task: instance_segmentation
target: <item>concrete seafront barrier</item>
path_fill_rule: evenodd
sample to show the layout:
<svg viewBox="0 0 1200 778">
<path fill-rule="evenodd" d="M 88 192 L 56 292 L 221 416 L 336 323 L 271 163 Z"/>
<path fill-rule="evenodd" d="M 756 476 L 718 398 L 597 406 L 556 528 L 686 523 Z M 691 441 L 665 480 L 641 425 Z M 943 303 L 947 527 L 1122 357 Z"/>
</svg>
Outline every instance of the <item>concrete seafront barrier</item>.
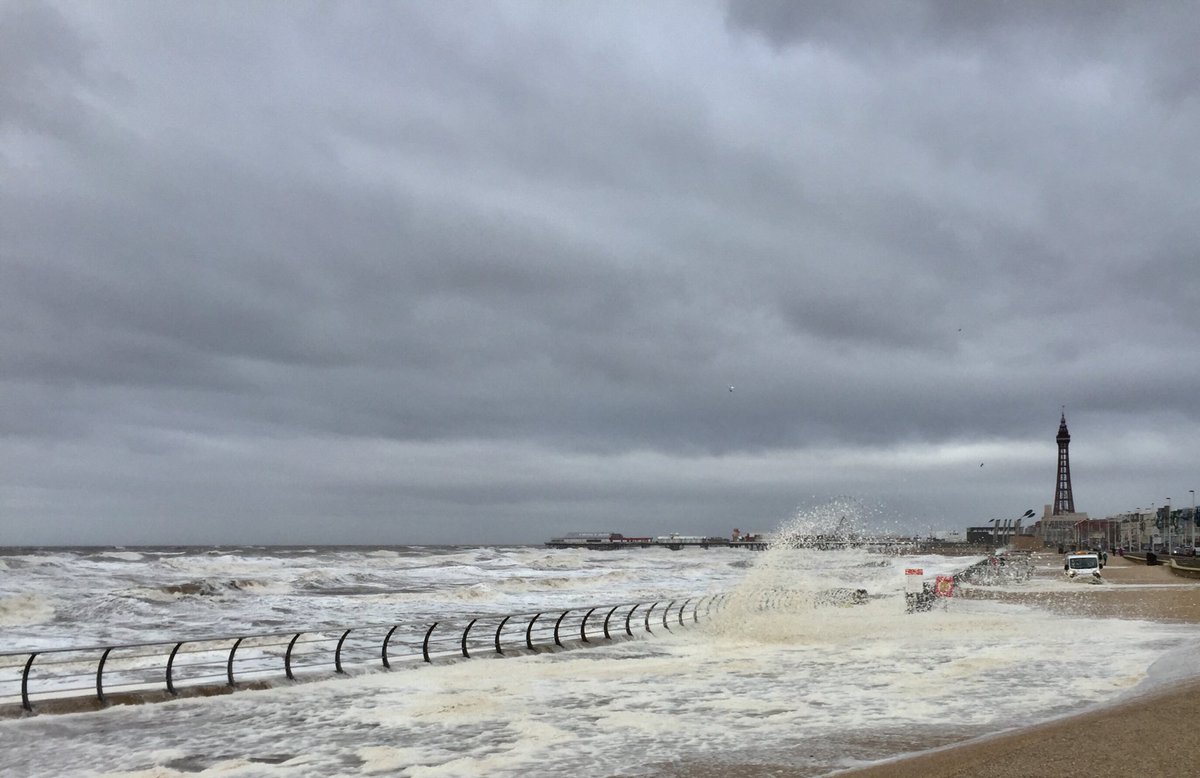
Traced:
<svg viewBox="0 0 1200 778">
<path fill-rule="evenodd" d="M 604 642 L 687 628 L 721 609 L 729 596 L 722 593 L 680 599 L 599 605 L 511 614 L 490 614 L 425 622 L 408 622 L 190 638 L 139 643 L 0 652 L 0 715 L 27 715 L 37 712 L 66 712 L 97 709 L 113 704 L 133 704 L 166 700 L 182 696 L 205 696 L 304 680 L 488 655 L 495 656 L 535 653 L 600 644 Z"/>
<path fill-rule="evenodd" d="M 990 554 L 986 558 L 960 571 L 953 576 L 956 583 L 963 582 L 979 585 L 999 585 L 1009 583 L 1020 583 L 1030 579 L 1034 571 L 1032 561 L 1028 552 L 1008 552 L 1010 553 Z"/>
</svg>

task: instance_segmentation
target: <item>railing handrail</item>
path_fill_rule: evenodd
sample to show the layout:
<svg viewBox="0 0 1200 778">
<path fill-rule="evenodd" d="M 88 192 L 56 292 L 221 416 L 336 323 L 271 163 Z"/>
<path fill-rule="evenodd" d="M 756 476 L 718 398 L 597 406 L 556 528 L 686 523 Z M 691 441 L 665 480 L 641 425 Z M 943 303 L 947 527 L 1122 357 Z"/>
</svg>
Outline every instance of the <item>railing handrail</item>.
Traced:
<svg viewBox="0 0 1200 778">
<path fill-rule="evenodd" d="M 471 651 L 492 645 L 496 655 L 504 655 L 501 634 L 508 623 L 523 624 L 520 648 L 533 650 L 550 646 L 564 647 L 563 638 L 589 645 L 601 632 L 600 618 L 588 620 L 595 612 L 608 609 L 602 625 L 604 640 L 612 640 L 608 621 L 619 609 L 627 608 L 625 632 L 632 637 L 629 621 L 634 613 L 646 605 L 645 633 L 653 634 L 648 620 L 661 602 L 630 602 L 519 613 L 488 613 L 473 617 L 465 615 L 447 620 L 413 620 L 353 627 L 327 626 L 310 629 L 166 639 L 150 641 L 0 652 L 0 659 L 22 658 L 25 662 L 10 665 L 20 673 L 20 707 L 32 713 L 34 699 L 96 700 L 101 706 L 109 705 L 113 694 L 159 690 L 175 697 L 183 687 L 238 687 L 234 656 L 249 641 L 275 638 L 278 642 L 254 645 L 262 650 L 286 645 L 281 669 L 270 651 L 242 661 L 240 678 L 259 680 L 266 676 L 285 676 L 288 681 L 297 680 L 297 671 L 310 671 L 330 665 L 331 673 L 344 674 L 344 646 L 351 633 L 387 629 L 386 638 L 362 642 L 355 665 L 367 666 L 365 648 L 373 645 L 383 669 L 391 669 L 392 659 L 431 662 L 433 656 L 472 656 Z M 690 615 L 693 623 L 700 621 L 699 607 L 707 601 L 705 617 L 724 602 L 725 594 L 711 593 L 695 598 L 671 600 L 661 614 L 664 628 L 670 615 L 684 625 L 684 612 L 694 600 Z M 294 651 L 298 646 L 334 643 L 331 662 L 304 662 L 314 654 Z M 405 647 L 396 657 L 389 657 L 389 642 L 402 626 L 413 638 L 395 643 Z M 38 679 L 72 682 L 31 693 L 30 682 Z M 494 632 L 480 629 L 473 636 L 470 629 L 480 622 L 500 622 Z M 218 653 L 221 659 L 187 662 L 187 655 Z M 59 674 L 33 672 L 46 666 L 67 669 Z M 570 624 L 576 639 L 561 630 L 571 614 Z M 160 651 L 127 654 L 130 649 L 161 648 Z M 0 705 L 4 699 L 16 700 L 16 694 L 0 694 Z M 131 660 L 152 660 L 149 664 L 127 665 Z M 221 644 L 213 647 L 192 648 L 201 644 Z M 439 625 L 445 634 L 433 637 Z M 214 668 L 211 672 L 195 673 L 201 668 Z M 553 617 L 537 621 L 549 612 Z M 592 626 L 591 640 L 586 632 Z M 421 641 L 418 628 L 425 633 Z M 318 638 L 302 640 L 306 635 Z"/>
<path fill-rule="evenodd" d="M 215 635 L 199 635 L 191 637 L 165 637 L 161 639 L 137 642 L 108 642 L 90 645 L 47 648 L 31 648 L 0 652 L 0 657 L 27 656 L 31 653 L 45 654 L 58 653 L 100 651 L 111 648 L 115 650 L 181 643 L 188 644 L 210 642 L 223 642 L 241 639 L 247 640 L 260 638 L 283 637 L 289 638 L 296 634 L 312 634 L 329 632 L 360 631 L 374 629 L 385 629 L 404 624 L 427 624 L 428 620 L 415 619 L 410 621 L 395 621 L 347 626 L 339 624 L 268 632 L 244 632 Z M 476 618 L 480 620 L 509 617 L 515 619 L 535 615 L 535 611 L 514 613 L 499 612 L 479 614 L 475 616 L 463 615 L 462 619 Z M 587 605 L 564 608 L 571 612 L 591 607 Z M 624 602 L 614 606 L 619 608 L 636 604 L 632 602 Z M 612 607 L 610 602 L 596 607 Z M 561 609 L 557 606 L 551 609 L 556 612 Z"/>
</svg>

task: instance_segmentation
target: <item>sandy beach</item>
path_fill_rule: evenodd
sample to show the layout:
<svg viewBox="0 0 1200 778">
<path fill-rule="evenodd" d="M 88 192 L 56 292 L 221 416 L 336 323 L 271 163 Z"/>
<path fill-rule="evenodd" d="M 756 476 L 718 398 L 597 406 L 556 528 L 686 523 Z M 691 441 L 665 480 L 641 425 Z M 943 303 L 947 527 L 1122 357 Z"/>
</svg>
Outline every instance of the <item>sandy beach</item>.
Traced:
<svg viewBox="0 0 1200 778">
<path fill-rule="evenodd" d="M 840 773 L 858 778 L 944 778 L 974 776 L 1025 778 L 1040 776 L 1064 778 L 1102 774 L 1121 776 L 1192 776 L 1200 772 L 1200 734 L 1188 742 L 1167 734 L 1179 731 L 1181 722 L 1200 723 L 1200 679 L 1153 692 L 1109 707 L 1033 727 L 976 740 L 865 769 Z M 1200 623 L 1200 582 L 1179 577 L 1162 566 L 1150 567 L 1112 556 L 1104 572 L 1106 580 L 1134 586 L 1117 588 L 1080 585 L 1079 590 L 1050 598 L 1012 594 L 989 594 L 980 587 L 967 595 L 1029 602 L 1057 611 L 1136 619 Z M 1040 566 L 1056 565 L 1061 556 L 1039 552 L 1034 558 Z"/>
</svg>

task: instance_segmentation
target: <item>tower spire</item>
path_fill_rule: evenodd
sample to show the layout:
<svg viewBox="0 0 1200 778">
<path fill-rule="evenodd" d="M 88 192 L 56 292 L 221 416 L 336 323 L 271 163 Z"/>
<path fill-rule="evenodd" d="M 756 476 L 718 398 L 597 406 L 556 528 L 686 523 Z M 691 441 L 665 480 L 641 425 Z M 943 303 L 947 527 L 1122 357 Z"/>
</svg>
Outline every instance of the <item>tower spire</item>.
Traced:
<svg viewBox="0 0 1200 778">
<path fill-rule="evenodd" d="M 1058 444 L 1059 453 L 1058 458 L 1058 474 L 1056 491 L 1053 510 L 1053 515 L 1071 514 L 1075 513 L 1071 483 L 1068 451 L 1070 440 L 1070 436 L 1065 418 L 1065 407 L 1064 405 L 1056 440 Z"/>
</svg>

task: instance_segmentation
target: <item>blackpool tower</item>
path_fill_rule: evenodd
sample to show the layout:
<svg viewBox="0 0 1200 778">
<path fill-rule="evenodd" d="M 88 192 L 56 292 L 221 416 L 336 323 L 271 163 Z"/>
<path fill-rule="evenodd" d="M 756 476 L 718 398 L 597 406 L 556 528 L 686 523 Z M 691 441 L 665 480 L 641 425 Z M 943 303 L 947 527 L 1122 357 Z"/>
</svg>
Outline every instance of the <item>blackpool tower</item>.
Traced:
<svg viewBox="0 0 1200 778">
<path fill-rule="evenodd" d="M 1057 484 L 1053 509 L 1053 515 L 1071 514 L 1075 513 L 1072 491 L 1068 452 L 1070 437 L 1065 419 L 1065 410 L 1064 408 L 1057 435 L 1058 451 L 1058 471 Z"/>
</svg>

